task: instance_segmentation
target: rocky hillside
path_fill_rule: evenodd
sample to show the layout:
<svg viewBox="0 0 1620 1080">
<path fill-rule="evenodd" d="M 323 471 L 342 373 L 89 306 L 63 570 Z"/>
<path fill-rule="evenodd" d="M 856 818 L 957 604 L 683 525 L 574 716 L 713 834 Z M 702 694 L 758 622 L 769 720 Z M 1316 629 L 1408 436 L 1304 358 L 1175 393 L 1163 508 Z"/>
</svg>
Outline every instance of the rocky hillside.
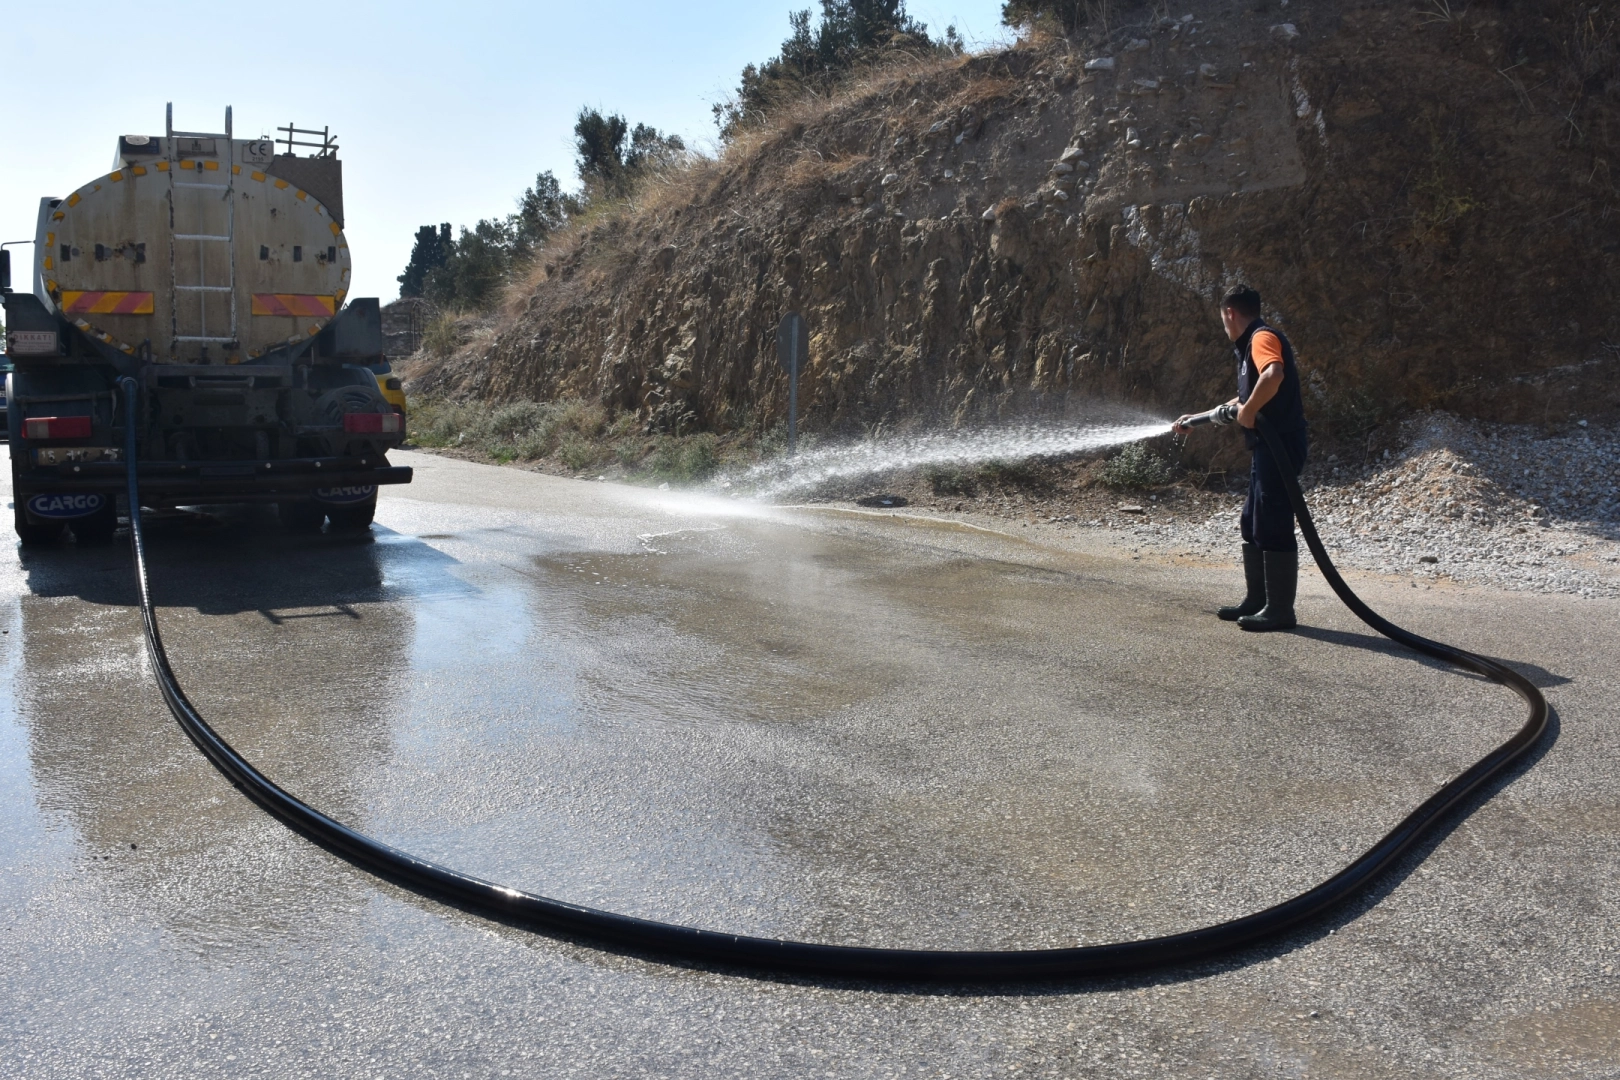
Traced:
<svg viewBox="0 0 1620 1080">
<path fill-rule="evenodd" d="M 785 413 L 786 381 L 774 358 L 775 328 L 784 311 L 801 310 L 812 332 L 800 399 L 807 426 L 832 432 L 1073 413 L 1119 399 L 1164 413 L 1211 404 L 1231 394 L 1230 358 L 1213 306 L 1222 288 L 1241 279 L 1255 285 L 1303 355 L 1318 429 L 1351 440 L 1408 409 L 1438 409 L 1491 420 L 1555 422 L 1620 413 L 1620 197 L 1614 169 L 1620 84 L 1616 71 L 1615 4 L 1480 0 L 1472 5 L 1338 0 L 1185 0 L 1168 19 L 1139 10 L 1089 41 L 1032 40 L 1000 52 L 892 69 L 653 183 L 634 200 L 578 223 L 551 244 L 498 323 L 447 357 L 415 356 L 411 373 L 418 393 L 500 399 L 578 397 L 641 416 L 651 430 L 765 430 Z"/>
</svg>

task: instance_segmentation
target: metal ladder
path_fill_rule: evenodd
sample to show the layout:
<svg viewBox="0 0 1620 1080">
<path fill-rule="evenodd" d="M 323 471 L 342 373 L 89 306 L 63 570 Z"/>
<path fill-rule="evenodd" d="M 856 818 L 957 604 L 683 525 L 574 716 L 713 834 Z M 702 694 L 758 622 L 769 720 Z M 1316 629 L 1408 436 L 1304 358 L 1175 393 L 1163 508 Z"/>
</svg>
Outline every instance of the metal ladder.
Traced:
<svg viewBox="0 0 1620 1080">
<path fill-rule="evenodd" d="M 224 134 L 173 130 L 173 103 L 168 104 L 166 116 L 166 145 L 170 186 L 170 294 L 171 340 L 177 344 L 201 344 L 203 362 L 207 362 L 207 345 L 222 345 L 227 359 L 239 342 L 234 233 L 234 151 L 232 109 L 226 106 Z M 216 140 L 216 158 L 225 183 L 211 183 L 199 180 L 204 171 L 200 158 L 196 180 L 181 179 L 180 157 L 175 150 L 177 137 Z M 182 242 L 197 244 L 197 281 L 178 281 L 176 248 Z M 211 333 L 207 319 L 209 295 L 228 294 L 229 326 Z M 224 283 L 208 279 L 208 253 L 211 245 L 224 244 L 227 273 Z M 212 197 L 224 199 L 226 213 L 224 234 L 202 231 L 208 226 L 207 201 Z M 181 334 L 181 305 L 195 303 L 196 333 Z M 217 142 L 223 138 L 223 153 Z"/>
</svg>

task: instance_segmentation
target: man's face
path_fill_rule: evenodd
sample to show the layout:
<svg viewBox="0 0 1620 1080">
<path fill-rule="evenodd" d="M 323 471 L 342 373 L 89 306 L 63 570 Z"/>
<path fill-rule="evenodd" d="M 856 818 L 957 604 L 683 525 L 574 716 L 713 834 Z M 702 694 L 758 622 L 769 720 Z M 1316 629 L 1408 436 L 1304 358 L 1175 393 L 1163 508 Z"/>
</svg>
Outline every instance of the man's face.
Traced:
<svg viewBox="0 0 1620 1080">
<path fill-rule="evenodd" d="M 1245 331 L 1252 320 L 1240 314 L 1231 307 L 1223 306 L 1220 310 L 1224 328 L 1230 340 L 1235 341 L 1239 339 Z"/>
</svg>

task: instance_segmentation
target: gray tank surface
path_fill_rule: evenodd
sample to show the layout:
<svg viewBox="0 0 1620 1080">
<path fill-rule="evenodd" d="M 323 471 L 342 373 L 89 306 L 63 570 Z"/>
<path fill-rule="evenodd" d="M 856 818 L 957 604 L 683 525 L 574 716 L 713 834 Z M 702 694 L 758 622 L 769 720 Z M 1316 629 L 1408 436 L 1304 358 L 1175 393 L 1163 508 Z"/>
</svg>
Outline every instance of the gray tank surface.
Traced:
<svg viewBox="0 0 1620 1080">
<path fill-rule="evenodd" d="M 114 169 L 43 209 L 35 244 L 36 280 L 43 284 L 43 300 L 82 331 L 128 354 L 144 349 L 169 363 L 216 359 L 228 363 L 251 361 L 278 346 L 298 343 L 315 334 L 335 316 L 347 294 L 351 274 L 349 250 L 339 221 L 320 199 L 294 181 L 277 174 L 273 141 L 172 133 L 122 136 Z M 320 177 L 322 160 L 280 155 L 283 172 Z"/>
</svg>

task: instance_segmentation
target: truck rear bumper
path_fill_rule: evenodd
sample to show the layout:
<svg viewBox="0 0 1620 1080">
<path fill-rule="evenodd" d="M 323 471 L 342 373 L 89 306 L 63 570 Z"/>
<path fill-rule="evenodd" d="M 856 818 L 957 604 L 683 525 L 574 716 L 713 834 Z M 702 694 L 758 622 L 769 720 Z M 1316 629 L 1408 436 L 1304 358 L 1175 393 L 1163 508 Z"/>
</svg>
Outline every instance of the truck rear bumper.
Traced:
<svg viewBox="0 0 1620 1080">
<path fill-rule="evenodd" d="M 188 503 L 266 501 L 313 496 L 318 489 L 410 483 L 414 470 L 405 466 L 372 466 L 357 458 L 322 458 L 269 461 L 210 462 L 139 462 L 137 475 L 144 505 Z M 126 464 L 120 462 L 93 462 L 23 470 L 16 478 L 16 497 L 41 492 L 122 494 L 127 484 Z"/>
</svg>

